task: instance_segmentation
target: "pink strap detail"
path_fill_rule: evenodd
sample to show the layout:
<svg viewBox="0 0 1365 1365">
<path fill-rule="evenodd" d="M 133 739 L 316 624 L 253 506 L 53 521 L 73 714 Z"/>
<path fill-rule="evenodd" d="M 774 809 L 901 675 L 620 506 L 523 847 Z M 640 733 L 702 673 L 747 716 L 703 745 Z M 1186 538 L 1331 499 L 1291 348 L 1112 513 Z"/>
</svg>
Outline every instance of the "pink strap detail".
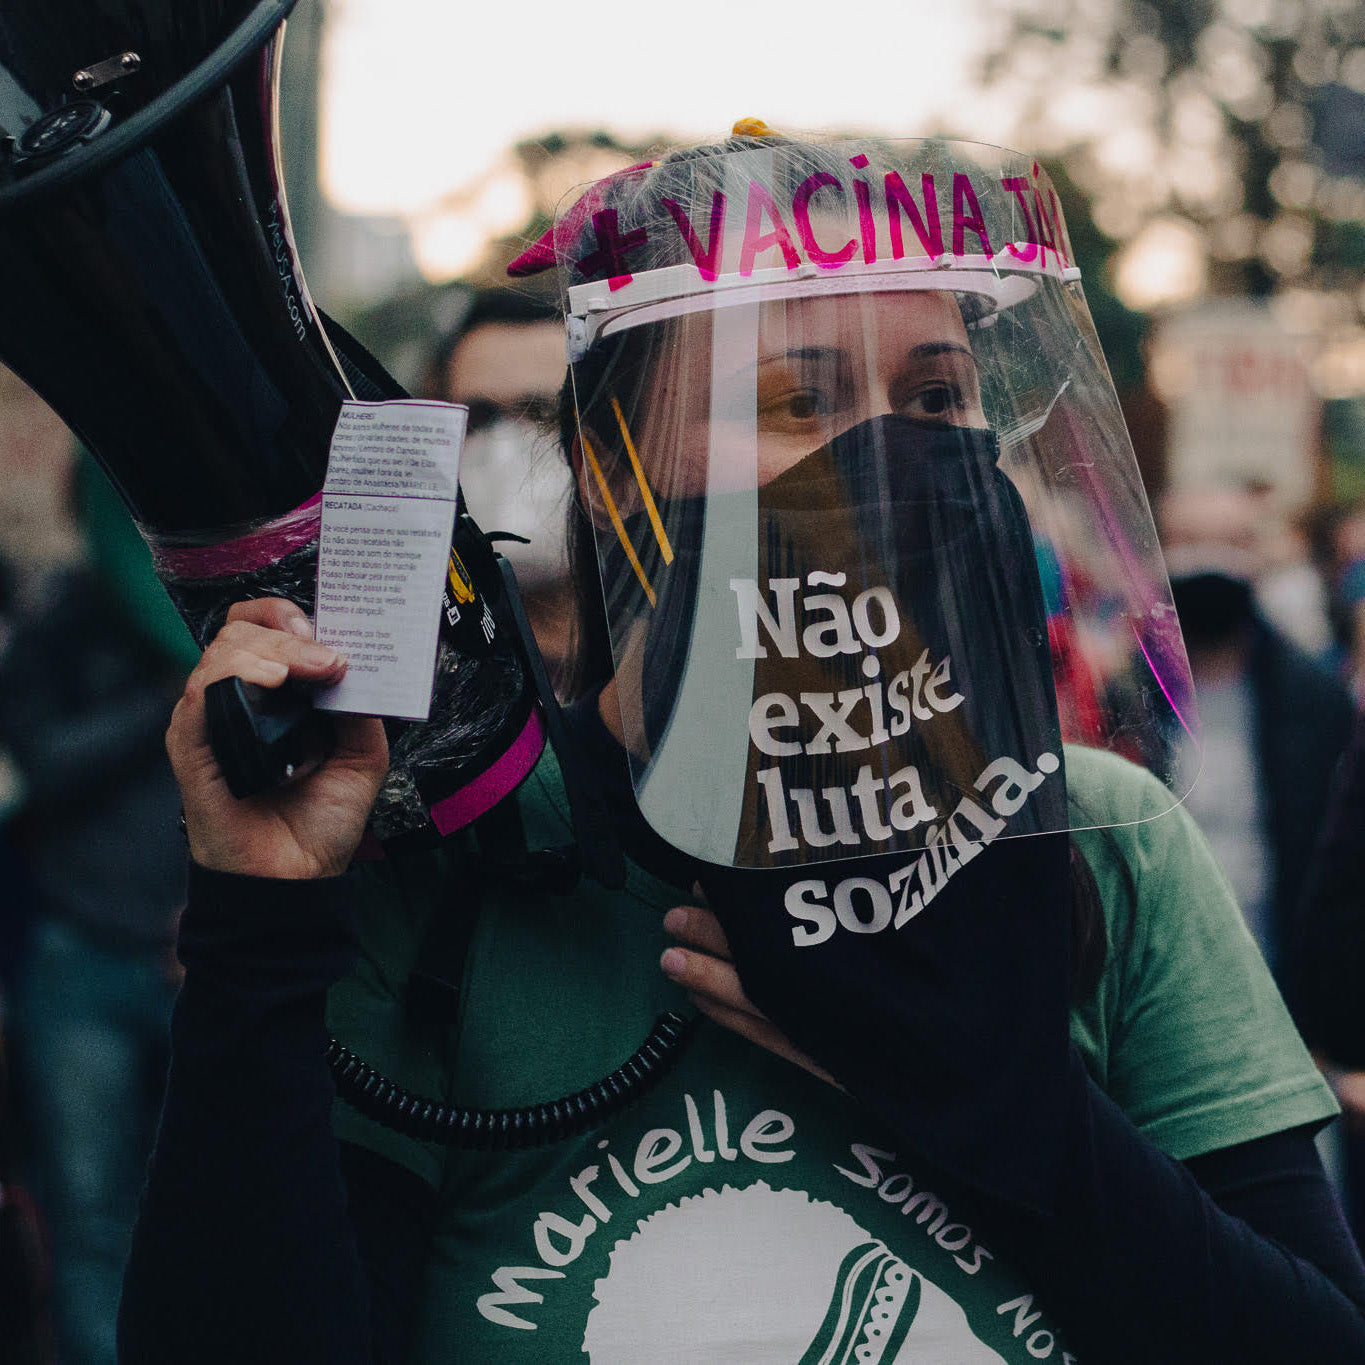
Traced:
<svg viewBox="0 0 1365 1365">
<path fill-rule="evenodd" d="M 546 737 L 540 710 L 536 707 L 514 743 L 491 767 L 461 790 L 443 799 L 430 808 L 430 815 L 440 834 L 447 835 L 468 824 L 490 809 L 508 794 L 533 770 L 543 750 Z M 382 861 L 387 855 L 381 842 L 367 829 L 356 851 L 356 862 Z"/>
<path fill-rule="evenodd" d="M 518 737 L 504 754 L 485 771 L 462 789 L 438 802 L 430 808 L 431 819 L 443 836 L 467 825 L 489 810 L 513 790 L 534 768 L 542 753 L 546 737 L 540 710 L 536 706 Z"/>
<path fill-rule="evenodd" d="M 189 546 L 159 543 L 155 536 L 144 533 L 152 553 L 154 569 L 163 580 L 199 580 L 246 573 L 262 568 L 307 545 L 319 536 L 322 496 L 321 490 L 299 507 L 236 538 L 201 546 Z"/>
</svg>

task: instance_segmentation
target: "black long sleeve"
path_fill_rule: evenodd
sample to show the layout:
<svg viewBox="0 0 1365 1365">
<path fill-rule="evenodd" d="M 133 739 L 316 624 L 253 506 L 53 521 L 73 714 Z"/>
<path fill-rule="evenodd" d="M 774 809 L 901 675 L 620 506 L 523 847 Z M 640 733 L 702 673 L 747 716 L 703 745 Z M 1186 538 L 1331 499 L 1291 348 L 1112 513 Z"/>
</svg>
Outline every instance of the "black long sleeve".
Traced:
<svg viewBox="0 0 1365 1365">
<path fill-rule="evenodd" d="M 119 1337 L 126 1362 L 385 1363 L 404 1360 L 411 1299 L 425 1256 L 429 1202 L 418 1179 L 373 1154 L 338 1147 L 331 1130 L 332 1087 L 323 1060 L 325 991 L 351 961 L 345 883 L 270 883 L 197 872 L 181 936 L 187 978 L 174 1023 L 174 1056 L 166 1108 L 125 1286 Z M 1149 1145 L 1089 1078 L 1073 1050 L 1067 1084 L 1065 1191 L 1047 1220 L 1006 1208 L 984 1210 L 992 1249 L 1018 1263 L 1086 1362 L 1365 1362 L 1365 1271 L 1334 1204 L 1306 1130 L 1278 1134 L 1180 1164 Z"/>
<path fill-rule="evenodd" d="M 355 1365 L 381 1358 L 372 1350 L 370 1299 L 331 1126 L 333 1088 L 324 1063 L 326 989 L 349 968 L 354 950 L 345 880 L 277 883 L 192 870 L 190 903 L 180 926 L 180 954 L 187 972 L 172 1024 L 172 1061 L 164 1110 L 125 1280 L 119 1327 L 120 1358 L 135 1365 L 196 1361 Z"/>
<path fill-rule="evenodd" d="M 1316 1365 L 1365 1361 L 1365 1269 L 1328 1186 L 1307 1131 L 1270 1136 L 1181 1164 L 1147 1143 L 1088 1076 L 1074 1047 L 1069 1062 L 1064 1188 L 1050 1219 L 1008 1208 L 995 1209 L 996 1243 L 1025 1264 L 1083 1360 L 1128 1365 L 1228 1362 L 1251 1365 L 1311 1360 Z"/>
<path fill-rule="evenodd" d="M 1296 1013 L 1309 1043 L 1346 1069 L 1365 1068 L 1365 877 L 1365 716 L 1362 712 L 1338 771 L 1296 921 L 1293 992 Z"/>
</svg>

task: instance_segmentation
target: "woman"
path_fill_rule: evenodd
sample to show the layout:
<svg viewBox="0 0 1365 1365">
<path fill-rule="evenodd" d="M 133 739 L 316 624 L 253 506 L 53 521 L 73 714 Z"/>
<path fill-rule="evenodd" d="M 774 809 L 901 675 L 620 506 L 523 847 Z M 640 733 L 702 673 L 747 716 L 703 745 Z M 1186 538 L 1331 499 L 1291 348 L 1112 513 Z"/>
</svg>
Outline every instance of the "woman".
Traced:
<svg viewBox="0 0 1365 1365">
<path fill-rule="evenodd" d="M 241 804 L 227 796 L 204 737 L 202 688 L 217 677 L 333 682 L 345 668 L 288 603 L 239 604 L 188 686 L 167 740 L 182 784 L 193 866 L 172 1079 L 125 1296 L 122 1340 L 129 1359 L 745 1361 L 1365 1359 L 1365 1274 L 1318 1169 L 1310 1136 L 1333 1111 L 1206 849 L 1169 790 L 1111 754 L 1155 718 L 1136 702 L 1063 751 L 1071 698 L 1052 676 L 1062 642 L 1105 661 L 1112 696 L 1152 697 L 1125 677 L 1145 668 L 1182 721 L 1191 711 L 1147 514 L 1045 176 L 981 149 L 790 143 L 759 134 L 689 151 L 594 186 L 521 267 L 558 257 L 569 276 L 565 443 L 580 489 L 577 561 L 586 628 L 570 736 L 629 861 L 625 887 L 548 889 L 522 875 L 527 853 L 562 843 L 569 820 L 554 756 L 466 839 L 347 873 L 386 760 L 379 724 L 348 717 L 330 760 L 287 791 Z M 333 1102 L 323 1058 L 327 1028 L 410 1091 L 449 1102 L 508 1109 L 574 1091 L 611 1070 L 683 990 L 710 1016 L 636 1104 L 597 1127 L 511 1152 L 472 1152 L 420 1142 Z M 679 906 L 696 880 L 712 904 Z M 1039 560 L 1072 566 L 1044 585 Z"/>
</svg>

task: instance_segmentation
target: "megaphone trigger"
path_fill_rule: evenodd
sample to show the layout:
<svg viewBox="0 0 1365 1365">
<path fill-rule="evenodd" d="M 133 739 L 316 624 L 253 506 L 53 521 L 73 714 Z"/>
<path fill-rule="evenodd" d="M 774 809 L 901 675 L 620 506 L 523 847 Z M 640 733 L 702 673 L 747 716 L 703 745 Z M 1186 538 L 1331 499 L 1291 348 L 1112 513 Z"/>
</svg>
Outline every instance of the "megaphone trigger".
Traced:
<svg viewBox="0 0 1365 1365">
<path fill-rule="evenodd" d="M 287 784 L 325 760 L 334 745 L 334 731 L 329 715 L 312 707 L 312 690 L 290 679 L 278 688 L 268 688 L 230 676 L 208 686 L 205 691 L 206 720 L 210 745 L 232 795 L 240 799 Z"/>
</svg>

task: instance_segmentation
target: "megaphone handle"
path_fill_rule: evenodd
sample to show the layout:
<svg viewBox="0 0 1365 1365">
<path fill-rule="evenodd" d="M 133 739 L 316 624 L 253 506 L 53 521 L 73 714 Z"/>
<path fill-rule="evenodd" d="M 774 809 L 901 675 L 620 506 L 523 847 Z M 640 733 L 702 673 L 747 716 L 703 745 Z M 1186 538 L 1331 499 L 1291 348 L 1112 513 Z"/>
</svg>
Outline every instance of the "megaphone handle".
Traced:
<svg viewBox="0 0 1365 1365">
<path fill-rule="evenodd" d="M 287 783 L 307 764 L 324 759 L 333 747 L 334 733 L 330 716 L 313 708 L 310 689 L 289 680 L 278 688 L 265 688 L 232 676 L 215 682 L 205 689 L 206 720 L 211 748 L 233 796 L 240 799 Z"/>
</svg>

